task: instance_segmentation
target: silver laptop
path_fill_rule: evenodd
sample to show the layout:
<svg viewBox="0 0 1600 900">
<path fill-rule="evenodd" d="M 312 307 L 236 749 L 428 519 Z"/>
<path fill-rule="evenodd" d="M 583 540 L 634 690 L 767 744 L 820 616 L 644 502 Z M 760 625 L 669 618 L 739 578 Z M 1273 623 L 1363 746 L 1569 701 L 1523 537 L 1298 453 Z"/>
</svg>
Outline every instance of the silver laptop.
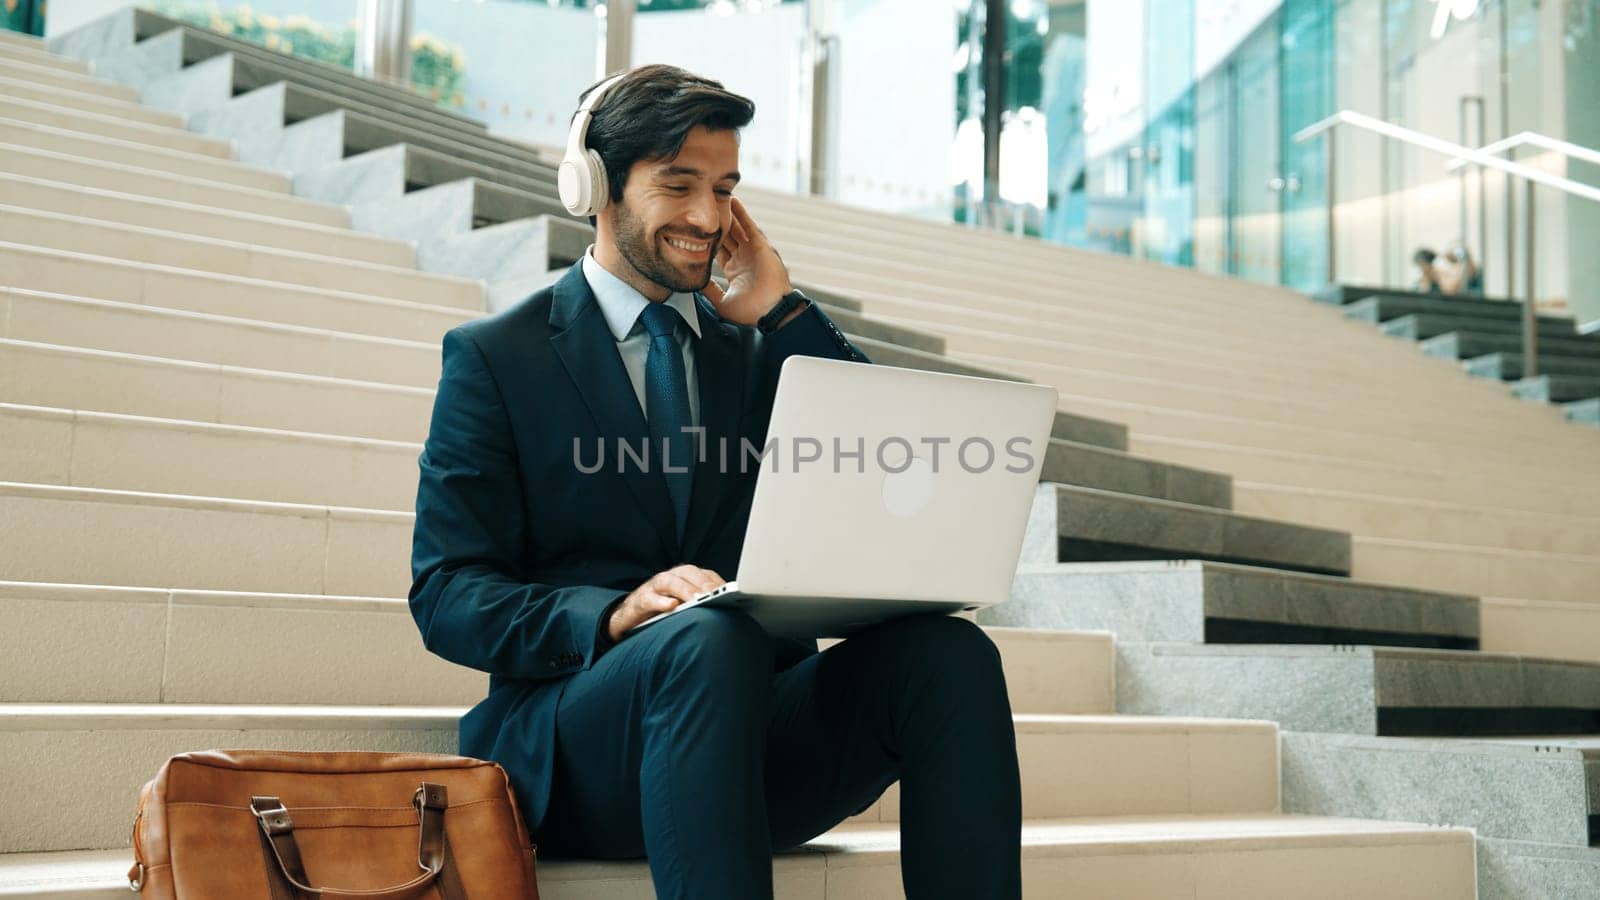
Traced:
<svg viewBox="0 0 1600 900">
<path fill-rule="evenodd" d="M 791 357 L 783 364 L 765 447 L 727 447 L 728 470 L 759 471 L 736 579 L 634 627 L 633 631 L 703 605 L 744 609 L 776 637 L 841 637 L 885 619 L 915 613 L 946 613 L 995 605 L 1007 600 L 1056 411 L 1057 393 L 1053 387 L 807 357 Z M 718 460 L 719 448 L 707 447 L 708 458 Z"/>
</svg>

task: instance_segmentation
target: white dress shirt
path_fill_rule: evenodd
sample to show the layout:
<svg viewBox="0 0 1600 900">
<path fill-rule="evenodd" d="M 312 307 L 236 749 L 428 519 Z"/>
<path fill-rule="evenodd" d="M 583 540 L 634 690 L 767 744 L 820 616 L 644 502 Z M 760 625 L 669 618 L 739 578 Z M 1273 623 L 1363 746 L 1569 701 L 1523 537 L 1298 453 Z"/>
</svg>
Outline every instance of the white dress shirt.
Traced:
<svg viewBox="0 0 1600 900">
<path fill-rule="evenodd" d="M 641 314 L 651 302 L 631 286 L 607 270 L 595 258 L 591 244 L 581 261 L 583 273 L 612 334 L 631 383 L 642 414 L 647 413 L 645 367 L 651 339 L 641 320 Z M 701 335 L 694 295 L 675 291 L 664 302 L 678 311 L 681 321 L 674 331 L 682 353 L 692 425 L 699 426 L 700 422 L 694 343 Z"/>
</svg>

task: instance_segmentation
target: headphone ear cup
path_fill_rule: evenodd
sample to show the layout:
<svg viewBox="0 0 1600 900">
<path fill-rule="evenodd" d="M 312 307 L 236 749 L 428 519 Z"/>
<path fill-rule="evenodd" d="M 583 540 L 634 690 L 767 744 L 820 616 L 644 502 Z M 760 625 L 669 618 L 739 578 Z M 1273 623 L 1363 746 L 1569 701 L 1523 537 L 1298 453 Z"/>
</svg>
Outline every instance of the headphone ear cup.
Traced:
<svg viewBox="0 0 1600 900">
<path fill-rule="evenodd" d="M 590 202 L 584 191 L 593 183 L 589 173 L 585 171 L 585 159 L 570 157 L 562 161 L 558 169 L 558 194 L 565 208 L 573 215 L 585 215 Z"/>
<path fill-rule="evenodd" d="M 603 160 L 597 151 L 591 149 L 586 151 L 590 173 L 591 191 L 588 204 L 591 215 L 597 214 L 608 206 L 610 201 L 609 179 Z"/>
</svg>

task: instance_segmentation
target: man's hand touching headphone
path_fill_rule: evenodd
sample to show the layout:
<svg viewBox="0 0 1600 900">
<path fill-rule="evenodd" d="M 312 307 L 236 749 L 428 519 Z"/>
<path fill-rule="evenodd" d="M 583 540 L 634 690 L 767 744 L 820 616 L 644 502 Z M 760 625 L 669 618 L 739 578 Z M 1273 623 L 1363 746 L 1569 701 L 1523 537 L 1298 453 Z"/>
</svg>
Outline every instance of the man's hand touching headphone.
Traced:
<svg viewBox="0 0 1600 900">
<path fill-rule="evenodd" d="M 732 217 L 730 227 L 719 244 L 716 258 L 729 282 L 725 290 L 714 281 L 708 282 L 703 292 L 725 320 L 752 327 L 785 295 L 793 290 L 786 267 L 777 253 L 738 198 L 731 198 Z"/>
</svg>

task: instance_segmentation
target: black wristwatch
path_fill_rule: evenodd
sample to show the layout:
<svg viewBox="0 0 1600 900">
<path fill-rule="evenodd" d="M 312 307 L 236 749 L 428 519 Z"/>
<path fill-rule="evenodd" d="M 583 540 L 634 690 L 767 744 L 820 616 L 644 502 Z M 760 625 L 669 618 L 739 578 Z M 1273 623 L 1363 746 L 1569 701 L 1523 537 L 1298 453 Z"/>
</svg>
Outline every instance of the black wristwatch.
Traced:
<svg viewBox="0 0 1600 900">
<path fill-rule="evenodd" d="M 791 312 L 802 304 L 810 302 L 808 298 L 797 289 L 786 294 L 774 305 L 772 309 L 760 318 L 757 323 L 758 329 L 764 334 L 771 334 L 776 330 L 780 322 Z"/>
</svg>

